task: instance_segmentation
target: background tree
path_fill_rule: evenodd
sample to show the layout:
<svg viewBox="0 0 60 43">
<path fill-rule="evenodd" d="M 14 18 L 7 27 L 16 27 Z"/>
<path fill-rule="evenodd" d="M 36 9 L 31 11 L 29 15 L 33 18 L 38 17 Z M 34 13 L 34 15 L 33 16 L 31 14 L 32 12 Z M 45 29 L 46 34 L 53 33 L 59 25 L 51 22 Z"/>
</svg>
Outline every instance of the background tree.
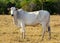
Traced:
<svg viewBox="0 0 60 43">
<path fill-rule="evenodd" d="M 2 13 L 8 14 L 8 12 L 7 8 L 9 8 L 13 6 L 18 7 L 16 8 L 21 8 L 27 11 L 35 11 L 43 9 L 43 10 L 47 10 L 51 13 L 60 13 L 60 0 L 0 0 L 0 14 L 4 14 Z"/>
</svg>

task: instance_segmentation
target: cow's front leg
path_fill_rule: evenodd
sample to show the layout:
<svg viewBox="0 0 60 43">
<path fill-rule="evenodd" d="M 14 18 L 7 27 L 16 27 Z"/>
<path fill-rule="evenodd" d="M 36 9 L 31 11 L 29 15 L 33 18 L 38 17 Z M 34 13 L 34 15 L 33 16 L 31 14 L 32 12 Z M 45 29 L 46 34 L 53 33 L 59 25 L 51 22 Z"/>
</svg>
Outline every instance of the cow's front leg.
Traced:
<svg viewBox="0 0 60 43">
<path fill-rule="evenodd" d="M 24 40 L 25 36 L 25 25 L 22 21 L 21 26 L 21 30 L 20 30 L 22 33 L 22 37 Z"/>
</svg>

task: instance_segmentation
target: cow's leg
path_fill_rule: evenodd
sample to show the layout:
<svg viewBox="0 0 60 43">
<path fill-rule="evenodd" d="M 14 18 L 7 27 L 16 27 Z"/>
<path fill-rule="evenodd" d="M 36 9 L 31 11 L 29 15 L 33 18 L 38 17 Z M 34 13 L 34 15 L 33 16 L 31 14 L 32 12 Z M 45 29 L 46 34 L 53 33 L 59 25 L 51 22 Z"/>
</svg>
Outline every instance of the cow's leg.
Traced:
<svg viewBox="0 0 60 43">
<path fill-rule="evenodd" d="M 21 26 L 22 37 L 24 40 L 25 36 L 25 25 L 22 21 Z"/>
<path fill-rule="evenodd" d="M 42 35 L 42 40 L 43 40 L 45 32 L 46 32 L 46 24 L 44 22 L 42 25 L 43 30 Z"/>
<path fill-rule="evenodd" d="M 51 31 L 49 23 L 47 23 L 47 27 L 49 35 L 49 39 L 51 39 Z"/>
<path fill-rule="evenodd" d="M 49 38 L 50 40 L 51 38 L 51 31 L 50 26 L 48 26 Z"/>
</svg>

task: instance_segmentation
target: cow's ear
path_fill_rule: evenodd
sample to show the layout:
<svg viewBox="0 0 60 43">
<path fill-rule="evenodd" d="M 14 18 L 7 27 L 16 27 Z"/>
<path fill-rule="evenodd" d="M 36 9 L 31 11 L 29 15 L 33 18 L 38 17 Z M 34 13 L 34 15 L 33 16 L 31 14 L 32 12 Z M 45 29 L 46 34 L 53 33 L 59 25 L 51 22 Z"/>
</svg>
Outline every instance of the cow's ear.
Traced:
<svg viewBox="0 0 60 43">
<path fill-rule="evenodd" d="M 18 10 L 18 8 L 15 9 Z"/>
<path fill-rule="evenodd" d="M 8 12 L 10 9 L 11 8 L 7 8 Z"/>
</svg>

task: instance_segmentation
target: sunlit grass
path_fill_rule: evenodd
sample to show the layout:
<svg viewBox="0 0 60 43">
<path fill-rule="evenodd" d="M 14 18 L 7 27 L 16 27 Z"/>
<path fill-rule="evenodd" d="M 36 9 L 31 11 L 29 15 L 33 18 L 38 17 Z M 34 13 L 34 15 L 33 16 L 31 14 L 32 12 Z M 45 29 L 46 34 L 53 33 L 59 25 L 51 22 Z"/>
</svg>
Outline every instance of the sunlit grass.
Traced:
<svg viewBox="0 0 60 43">
<path fill-rule="evenodd" d="M 52 36 L 51 34 L 52 37 L 51 40 L 48 40 L 48 34 L 46 34 L 44 40 L 42 42 L 41 39 L 42 29 L 41 25 L 38 25 L 34 27 L 32 26 L 26 26 L 26 30 L 25 28 L 26 31 L 25 36 L 26 34 L 26 39 L 22 39 L 21 35 L 20 28 L 19 28 L 14 24 L 13 23 L 13 17 L 9 15 L 0 15 L 0 43 L 60 43 L 60 16 L 58 15 L 52 15 L 50 16 L 50 20 L 51 32 Z"/>
</svg>

